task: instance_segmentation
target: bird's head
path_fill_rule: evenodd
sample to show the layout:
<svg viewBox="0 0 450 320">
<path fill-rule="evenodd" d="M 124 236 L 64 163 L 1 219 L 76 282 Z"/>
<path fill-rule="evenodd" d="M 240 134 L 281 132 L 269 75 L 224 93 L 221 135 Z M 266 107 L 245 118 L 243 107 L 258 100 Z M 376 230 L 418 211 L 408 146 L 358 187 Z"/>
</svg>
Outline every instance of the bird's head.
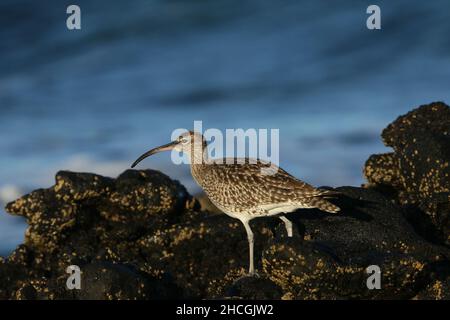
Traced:
<svg viewBox="0 0 450 320">
<path fill-rule="evenodd" d="M 164 151 L 176 150 L 176 151 L 185 153 L 189 156 L 198 150 L 200 154 L 203 154 L 203 151 L 206 146 L 206 142 L 202 134 L 195 132 L 191 131 L 187 131 L 179 136 L 178 138 L 173 141 L 169 143 L 152 149 L 143 154 L 133 163 L 131 167 L 133 168 L 140 162 L 144 159 L 154 154 Z"/>
</svg>

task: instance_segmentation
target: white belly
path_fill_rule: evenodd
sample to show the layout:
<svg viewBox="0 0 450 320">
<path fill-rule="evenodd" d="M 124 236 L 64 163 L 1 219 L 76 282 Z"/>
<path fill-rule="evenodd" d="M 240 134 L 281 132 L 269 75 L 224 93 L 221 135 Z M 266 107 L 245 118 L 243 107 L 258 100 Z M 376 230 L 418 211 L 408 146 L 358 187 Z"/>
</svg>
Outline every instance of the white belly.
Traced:
<svg viewBox="0 0 450 320">
<path fill-rule="evenodd" d="M 230 208 L 225 208 L 216 203 L 211 200 L 216 207 L 229 216 L 237 219 L 241 219 L 246 218 L 250 219 L 258 217 L 271 216 L 277 215 L 282 213 L 286 213 L 293 212 L 299 209 L 304 208 L 312 208 L 300 203 L 289 202 L 269 204 L 259 205 L 254 208 L 250 208 L 246 211 L 247 210 L 240 211 L 234 210 Z"/>
<path fill-rule="evenodd" d="M 289 202 L 284 202 L 286 203 L 281 203 L 267 204 L 258 206 L 258 207 L 261 211 L 267 213 L 264 215 L 269 216 L 271 216 L 283 213 L 287 213 L 295 211 L 302 208 L 308 208 L 310 207 L 303 205 L 305 204 Z"/>
</svg>

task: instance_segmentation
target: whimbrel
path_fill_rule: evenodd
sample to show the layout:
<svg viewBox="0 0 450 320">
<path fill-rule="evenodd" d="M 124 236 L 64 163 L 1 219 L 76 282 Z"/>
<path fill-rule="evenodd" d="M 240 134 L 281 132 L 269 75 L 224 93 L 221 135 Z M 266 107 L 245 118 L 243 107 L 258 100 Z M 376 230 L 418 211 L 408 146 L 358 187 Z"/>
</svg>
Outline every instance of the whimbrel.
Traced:
<svg viewBox="0 0 450 320">
<path fill-rule="evenodd" d="M 339 208 L 325 199 L 334 196 L 336 192 L 316 188 L 292 176 L 282 169 L 271 164 L 256 159 L 252 162 L 247 159 L 232 159 L 235 161 L 225 161 L 225 159 L 208 159 L 206 139 L 199 133 L 190 131 L 181 135 L 175 140 L 167 144 L 150 150 L 142 155 L 131 165 L 132 169 L 145 158 L 159 152 L 174 149 L 187 155 L 190 161 L 191 173 L 194 179 L 204 191 L 213 204 L 229 216 L 240 220 L 243 224 L 247 234 L 249 246 L 249 275 L 255 275 L 254 260 L 254 236 L 249 223 L 254 218 L 269 216 L 278 216 L 284 223 L 288 236 L 292 238 L 292 222 L 286 218 L 283 214 L 295 211 L 302 208 L 317 208 L 327 212 L 334 213 L 339 212 Z M 261 170 L 269 166 L 275 170 L 270 174 Z"/>
</svg>

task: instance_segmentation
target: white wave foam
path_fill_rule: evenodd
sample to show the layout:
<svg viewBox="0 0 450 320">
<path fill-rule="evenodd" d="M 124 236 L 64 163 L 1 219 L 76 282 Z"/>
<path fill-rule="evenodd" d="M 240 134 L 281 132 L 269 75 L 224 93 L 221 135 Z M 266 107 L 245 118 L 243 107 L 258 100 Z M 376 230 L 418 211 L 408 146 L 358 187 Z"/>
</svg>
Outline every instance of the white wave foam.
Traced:
<svg viewBox="0 0 450 320">
<path fill-rule="evenodd" d="M 7 203 L 14 200 L 18 198 L 23 194 L 23 190 L 19 187 L 14 185 L 3 185 L 5 186 L 0 186 L 0 203 L 3 204 Z"/>
</svg>

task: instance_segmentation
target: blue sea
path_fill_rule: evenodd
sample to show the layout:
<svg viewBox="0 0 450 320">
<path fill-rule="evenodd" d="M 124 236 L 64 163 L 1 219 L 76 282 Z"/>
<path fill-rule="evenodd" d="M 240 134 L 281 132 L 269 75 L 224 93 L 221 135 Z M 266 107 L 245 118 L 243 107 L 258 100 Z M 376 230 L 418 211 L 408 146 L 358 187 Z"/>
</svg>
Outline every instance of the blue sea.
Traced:
<svg viewBox="0 0 450 320">
<path fill-rule="evenodd" d="M 174 128 L 192 128 L 194 120 L 202 120 L 204 128 L 274 128 L 280 130 L 280 166 L 294 175 L 318 186 L 359 185 L 363 183 L 362 168 L 369 155 L 387 151 L 379 136 L 382 129 L 400 115 L 419 105 L 435 101 L 450 102 L 450 4 L 448 0 L 420 1 L 375 1 L 381 8 L 381 30 L 367 30 L 366 25 L 368 1 L 260 1 L 215 0 L 57 1 L 1 0 L 0 5 L 0 206 L 36 188 L 52 186 L 57 170 L 87 171 L 114 177 L 129 167 L 138 155 L 152 147 L 168 142 Z M 10 216 L 0 210 L 0 255 L 6 255 L 23 241 L 25 226 L 23 219 Z M 192 181 L 187 167 L 172 165 L 169 154 L 161 154 L 145 160 L 141 166 L 157 169 L 182 182 L 195 195 L 199 190 Z M 81 30 L 70 31 L 66 27 L 66 7 L 76 3 L 81 9 Z"/>
</svg>

